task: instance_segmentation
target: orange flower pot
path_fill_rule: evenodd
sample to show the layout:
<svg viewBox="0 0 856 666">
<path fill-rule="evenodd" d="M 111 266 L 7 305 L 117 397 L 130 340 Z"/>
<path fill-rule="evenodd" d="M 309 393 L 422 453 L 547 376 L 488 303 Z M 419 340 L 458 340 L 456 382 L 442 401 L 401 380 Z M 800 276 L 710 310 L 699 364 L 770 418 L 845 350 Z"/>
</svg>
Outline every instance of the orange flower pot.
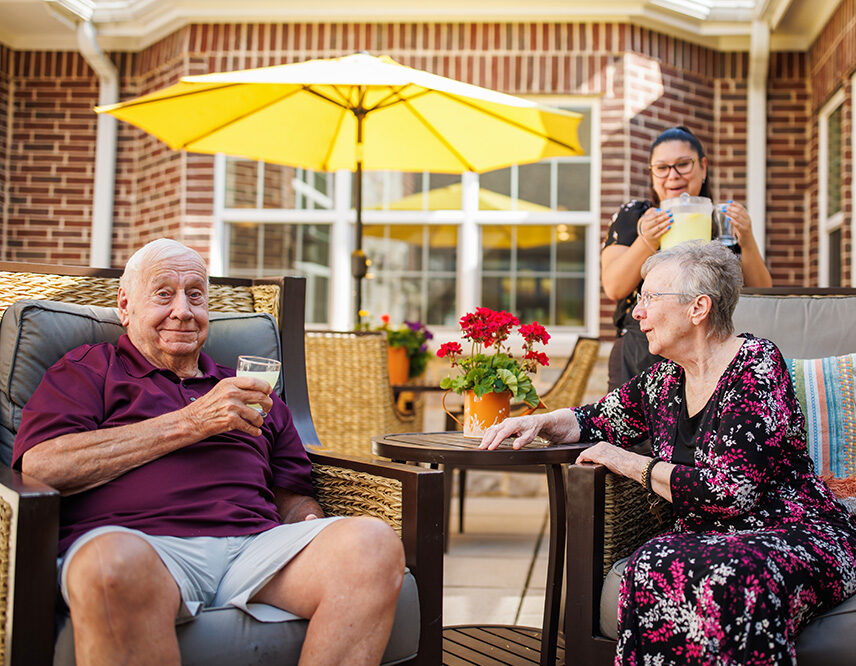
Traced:
<svg viewBox="0 0 856 666">
<path fill-rule="evenodd" d="M 391 385 L 400 385 L 406 383 L 409 375 L 409 359 L 406 348 L 402 347 L 388 347 L 388 361 L 389 377 Z"/>
</svg>

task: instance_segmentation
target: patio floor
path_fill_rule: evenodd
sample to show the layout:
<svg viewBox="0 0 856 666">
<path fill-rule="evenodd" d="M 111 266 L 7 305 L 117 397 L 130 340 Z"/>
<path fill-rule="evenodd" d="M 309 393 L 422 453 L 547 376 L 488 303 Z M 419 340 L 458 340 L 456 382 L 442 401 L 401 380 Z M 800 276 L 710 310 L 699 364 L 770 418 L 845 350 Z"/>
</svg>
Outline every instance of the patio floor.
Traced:
<svg viewBox="0 0 856 666">
<path fill-rule="evenodd" d="M 464 624 L 512 624 L 538 627 L 542 624 L 547 562 L 548 497 L 502 497 L 468 496 L 466 500 L 465 533 L 459 534 L 457 522 L 457 499 L 453 500 L 450 545 L 444 561 L 444 626 Z"/>
</svg>

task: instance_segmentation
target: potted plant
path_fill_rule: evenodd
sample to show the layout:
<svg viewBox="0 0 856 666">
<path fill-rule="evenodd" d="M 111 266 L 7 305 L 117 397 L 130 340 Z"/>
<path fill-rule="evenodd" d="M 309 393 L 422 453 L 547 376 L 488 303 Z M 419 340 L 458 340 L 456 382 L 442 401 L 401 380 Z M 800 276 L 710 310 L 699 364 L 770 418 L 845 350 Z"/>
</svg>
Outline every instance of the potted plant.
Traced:
<svg viewBox="0 0 856 666">
<path fill-rule="evenodd" d="M 532 411 L 539 406 L 540 401 L 530 376 L 540 365 L 546 366 L 550 363 L 547 354 L 533 349 L 536 343 L 546 344 L 551 339 L 545 328 L 536 322 L 521 326 L 518 318 L 505 311 L 495 311 L 480 306 L 475 312 L 466 314 L 459 320 L 464 339 L 472 343 L 469 355 L 464 357 L 462 346 L 457 342 L 449 342 L 440 346 L 437 355 L 442 358 L 447 357 L 461 373 L 443 379 L 440 387 L 464 395 L 464 436 L 479 436 L 490 426 L 508 416 L 511 400 L 518 399 L 529 405 Z M 523 354 L 520 360 L 513 358 L 506 342 L 515 326 L 523 339 Z"/>
<path fill-rule="evenodd" d="M 388 348 L 388 359 L 390 383 L 394 385 L 404 384 L 410 378 L 418 377 L 425 371 L 429 355 L 427 341 L 433 339 L 433 334 L 423 323 L 416 321 L 407 321 L 396 327 L 390 326 L 390 317 L 387 313 L 381 316 L 381 324 L 371 329 L 385 332 L 387 336 Z M 360 311 L 361 319 L 369 314 L 364 311 Z M 369 326 L 367 323 L 361 326 L 364 330 L 368 330 Z"/>
</svg>

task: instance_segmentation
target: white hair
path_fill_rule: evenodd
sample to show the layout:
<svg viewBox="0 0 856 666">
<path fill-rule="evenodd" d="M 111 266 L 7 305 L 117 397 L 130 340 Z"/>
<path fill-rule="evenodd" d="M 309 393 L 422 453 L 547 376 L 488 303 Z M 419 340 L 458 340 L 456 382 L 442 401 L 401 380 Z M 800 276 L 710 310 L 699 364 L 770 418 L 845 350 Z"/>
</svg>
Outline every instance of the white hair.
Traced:
<svg viewBox="0 0 856 666">
<path fill-rule="evenodd" d="M 190 255 L 195 256 L 205 269 L 206 281 L 208 277 L 206 264 L 199 253 L 184 244 L 169 238 L 161 238 L 150 242 L 137 250 L 128 261 L 119 282 L 120 286 L 129 295 L 139 281 L 143 267 L 155 262 L 176 257 Z"/>
</svg>

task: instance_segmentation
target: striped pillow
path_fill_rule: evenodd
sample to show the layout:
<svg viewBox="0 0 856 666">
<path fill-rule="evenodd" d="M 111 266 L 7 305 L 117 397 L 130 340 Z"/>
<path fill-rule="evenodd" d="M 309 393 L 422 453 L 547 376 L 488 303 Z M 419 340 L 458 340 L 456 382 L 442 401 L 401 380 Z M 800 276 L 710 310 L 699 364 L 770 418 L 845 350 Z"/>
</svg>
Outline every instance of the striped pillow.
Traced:
<svg viewBox="0 0 856 666">
<path fill-rule="evenodd" d="M 856 476 L 856 395 L 853 390 L 856 383 L 856 353 L 843 356 L 804 360 L 800 359 L 785 359 L 797 397 L 806 420 L 809 452 L 819 475 L 839 478 Z"/>
</svg>

